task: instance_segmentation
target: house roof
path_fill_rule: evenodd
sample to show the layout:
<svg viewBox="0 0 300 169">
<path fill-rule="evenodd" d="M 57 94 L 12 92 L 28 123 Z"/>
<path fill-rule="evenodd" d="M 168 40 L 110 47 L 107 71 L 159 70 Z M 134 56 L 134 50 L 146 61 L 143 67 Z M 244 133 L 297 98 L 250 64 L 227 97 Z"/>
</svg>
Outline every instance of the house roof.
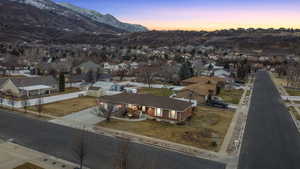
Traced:
<svg viewBox="0 0 300 169">
<path fill-rule="evenodd" d="M 183 111 L 192 106 L 192 103 L 175 99 L 170 98 L 165 96 L 156 96 L 148 94 L 140 94 L 126 93 L 122 93 L 120 94 L 109 96 L 102 96 L 100 99 L 101 101 L 106 102 L 117 104 L 133 104 L 153 107 L 166 109 L 178 111 Z"/>
<path fill-rule="evenodd" d="M 86 80 L 86 75 L 82 74 L 78 75 L 73 75 L 68 77 L 68 82 L 72 82 L 73 83 L 78 82 L 82 82 Z"/>
<path fill-rule="evenodd" d="M 52 89 L 52 87 L 44 85 L 33 85 L 33 86 L 19 87 L 21 90 L 30 91 L 38 90 L 47 89 Z"/>
<path fill-rule="evenodd" d="M 18 87 L 25 87 L 39 85 L 51 86 L 57 84 L 57 81 L 51 76 L 40 76 L 36 77 L 21 77 L 23 78 L 17 77 L 12 77 L 0 79 L 0 85 L 1 85 L 8 80 L 11 80 L 17 88 Z"/>
<path fill-rule="evenodd" d="M 177 92 L 177 97 L 184 97 L 182 98 L 190 97 L 185 94 L 185 91 L 190 91 L 199 96 L 206 96 L 208 95 L 210 90 L 213 91 L 217 90 L 216 89 L 216 84 L 205 84 L 197 83 L 199 84 L 195 84 L 187 86 L 181 90 Z"/>
<path fill-rule="evenodd" d="M 210 82 L 211 83 L 217 84 L 217 83 L 221 82 L 225 82 L 225 79 L 223 78 L 218 77 L 214 76 L 196 76 L 198 77 L 194 77 L 187 79 L 186 79 L 181 82 L 186 83 L 190 83 L 199 84 L 197 83 L 205 84 Z"/>
<path fill-rule="evenodd" d="M 97 64 L 92 61 L 89 61 L 85 62 L 81 64 L 76 67 L 76 68 L 80 67 L 78 68 L 84 67 L 86 69 L 92 69 L 103 68 L 101 66 Z"/>
<path fill-rule="evenodd" d="M 87 89 L 89 90 L 100 90 L 101 88 L 102 87 L 98 87 L 92 86 Z"/>
</svg>

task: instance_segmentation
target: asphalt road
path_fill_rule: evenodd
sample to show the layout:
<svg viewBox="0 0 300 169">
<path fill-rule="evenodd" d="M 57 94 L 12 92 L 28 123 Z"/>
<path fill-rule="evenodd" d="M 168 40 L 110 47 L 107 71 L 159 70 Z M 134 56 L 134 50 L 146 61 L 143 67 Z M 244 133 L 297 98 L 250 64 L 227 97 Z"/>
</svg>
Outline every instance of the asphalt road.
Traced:
<svg viewBox="0 0 300 169">
<path fill-rule="evenodd" d="M 81 132 L 75 129 L 54 124 L 43 121 L 33 119 L 14 113 L 0 110 L 0 137 L 6 139 L 13 138 L 16 143 L 39 151 L 47 153 L 72 162 L 78 162 L 74 154 L 74 147 L 78 147 L 77 141 Z M 215 162 L 207 160 L 190 157 L 177 153 L 164 150 L 158 149 L 144 145 L 136 144 L 129 144 L 129 164 L 132 169 L 137 168 L 146 168 L 161 169 L 225 169 L 225 164 Z M 85 165 L 93 169 L 112 169 L 115 163 L 118 152 L 120 145 L 119 141 L 116 139 L 91 133 L 86 133 L 87 147 L 87 158 L 85 162 Z"/>
<path fill-rule="evenodd" d="M 269 76 L 267 72 L 257 72 L 256 79 L 254 86 L 254 91 L 248 116 L 239 162 L 238 169 L 300 169 L 300 136 L 288 111 L 282 102 L 279 94 Z"/>
</svg>

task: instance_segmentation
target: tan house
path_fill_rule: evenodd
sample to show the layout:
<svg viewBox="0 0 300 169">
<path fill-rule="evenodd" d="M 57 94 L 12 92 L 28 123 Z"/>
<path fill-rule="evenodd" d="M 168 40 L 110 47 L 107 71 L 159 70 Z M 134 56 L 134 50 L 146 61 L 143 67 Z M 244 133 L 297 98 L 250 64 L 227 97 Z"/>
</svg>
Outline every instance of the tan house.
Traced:
<svg viewBox="0 0 300 169">
<path fill-rule="evenodd" d="M 58 84 L 56 80 L 51 76 L 42 76 L 40 77 L 32 77 L 12 78 L 2 78 L 0 81 L 0 91 L 6 94 L 8 94 L 12 95 L 16 97 L 22 97 L 26 96 L 29 97 L 39 95 L 50 94 L 58 91 Z"/>
<path fill-rule="evenodd" d="M 174 123 L 176 123 L 187 120 L 192 115 L 193 109 L 193 103 L 185 101 L 175 99 L 164 96 L 157 96 L 146 94 L 121 93 L 116 95 L 108 96 L 104 96 L 99 99 L 100 104 L 102 104 L 105 108 L 109 103 L 120 109 L 125 109 L 129 112 L 134 112 L 138 114 L 142 114 L 146 115 L 149 119 L 155 119 L 159 121 L 164 121 Z"/>
<path fill-rule="evenodd" d="M 88 61 L 83 63 L 82 63 L 74 68 L 73 67 L 73 71 L 72 69 L 73 73 L 79 73 L 76 71 L 80 70 L 82 74 L 83 73 L 88 73 L 90 71 L 96 72 L 98 71 L 102 71 L 103 67 L 102 66 L 97 64 L 92 61 Z"/>
<path fill-rule="evenodd" d="M 92 86 L 90 87 L 89 87 L 87 92 L 87 96 L 98 97 L 103 96 L 103 89 L 100 87 L 96 87 Z"/>
<path fill-rule="evenodd" d="M 197 100 L 198 105 L 199 104 L 203 104 L 205 103 L 208 96 L 210 93 L 213 97 L 214 96 L 217 94 L 216 87 L 217 89 L 216 84 L 203 84 L 197 83 L 199 84 L 195 84 L 187 86 L 181 90 L 177 92 L 176 93 L 176 97 L 181 98 L 183 98 L 193 100 Z"/>
</svg>

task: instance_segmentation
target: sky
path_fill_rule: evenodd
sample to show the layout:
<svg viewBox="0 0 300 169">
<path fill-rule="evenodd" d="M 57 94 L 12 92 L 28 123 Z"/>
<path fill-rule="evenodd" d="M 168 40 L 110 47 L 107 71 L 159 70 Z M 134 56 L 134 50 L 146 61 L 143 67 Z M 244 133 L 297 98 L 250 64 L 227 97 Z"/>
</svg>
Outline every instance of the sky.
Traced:
<svg viewBox="0 0 300 169">
<path fill-rule="evenodd" d="M 109 13 L 116 17 L 120 20 L 124 22 L 139 24 L 146 26 L 149 30 L 206 30 L 210 31 L 214 30 L 236 28 L 282 28 L 300 28 L 300 0 L 217 0 L 54 0 L 60 2 L 67 2 L 83 8 L 92 9 L 104 14 Z"/>
</svg>

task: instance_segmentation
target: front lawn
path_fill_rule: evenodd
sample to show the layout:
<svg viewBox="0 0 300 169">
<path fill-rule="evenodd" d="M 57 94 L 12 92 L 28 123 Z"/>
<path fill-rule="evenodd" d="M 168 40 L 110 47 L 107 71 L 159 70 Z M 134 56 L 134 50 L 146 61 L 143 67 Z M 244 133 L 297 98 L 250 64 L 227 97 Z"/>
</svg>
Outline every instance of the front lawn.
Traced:
<svg viewBox="0 0 300 169">
<path fill-rule="evenodd" d="M 288 109 L 294 116 L 297 120 L 300 120 L 300 116 L 294 107 L 290 106 L 289 108 L 288 106 Z"/>
<path fill-rule="evenodd" d="M 197 108 L 192 118 L 184 125 L 179 125 L 171 124 L 164 122 L 159 122 L 151 120 L 148 120 L 140 122 L 130 122 L 117 120 L 113 120 L 110 122 L 102 122 L 97 125 L 108 128 L 130 132 L 150 137 L 157 138 L 169 141 L 192 146 L 196 147 L 210 150 L 214 151 L 218 151 L 221 144 L 222 143 L 232 119 L 234 112 L 228 110 L 208 107 L 206 106 L 197 107 Z"/>
<path fill-rule="evenodd" d="M 31 163 L 27 163 L 23 164 L 19 166 L 18 166 L 15 168 L 13 169 L 43 169 L 43 168 L 38 166 Z"/>
<path fill-rule="evenodd" d="M 46 104 L 45 103 L 42 107 L 42 113 L 48 114 L 54 116 L 60 117 L 63 116 L 89 108 L 96 106 L 96 99 L 93 97 L 81 97 L 73 99 L 72 99 Z M 29 107 L 30 110 L 37 111 L 37 107 L 35 106 L 31 106 L 33 107 Z"/>
<path fill-rule="evenodd" d="M 235 104 L 239 104 L 239 102 L 243 94 L 244 90 L 242 89 L 236 90 L 238 89 L 232 89 L 226 90 L 228 89 L 222 89 L 219 95 L 218 96 L 222 98 L 225 103 Z"/>
<path fill-rule="evenodd" d="M 158 96 L 171 96 L 173 93 L 173 91 L 169 89 L 165 88 L 141 88 L 140 90 L 139 88 L 139 93 L 142 94 L 150 94 Z"/>
<path fill-rule="evenodd" d="M 286 92 L 291 96 L 300 96 L 300 90 L 288 88 L 285 88 Z"/>
</svg>

